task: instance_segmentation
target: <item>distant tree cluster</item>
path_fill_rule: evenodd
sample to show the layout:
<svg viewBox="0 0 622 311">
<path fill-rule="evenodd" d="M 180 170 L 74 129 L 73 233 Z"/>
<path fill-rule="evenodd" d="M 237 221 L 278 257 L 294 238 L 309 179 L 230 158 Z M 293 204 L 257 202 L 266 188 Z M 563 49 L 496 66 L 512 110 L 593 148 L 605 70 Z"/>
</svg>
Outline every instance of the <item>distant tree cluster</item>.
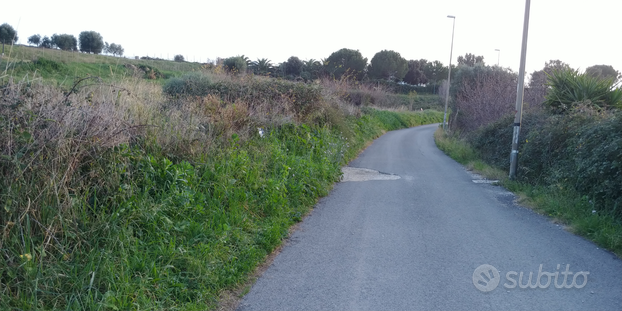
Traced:
<svg viewBox="0 0 622 311">
<path fill-rule="evenodd" d="M 38 47 L 52 49 L 58 49 L 66 51 L 79 51 L 87 53 L 99 54 L 103 52 L 115 56 L 122 56 L 124 52 L 124 48 L 119 44 L 113 43 L 109 44 L 103 41 L 103 38 L 100 33 L 93 31 L 84 31 L 79 34 L 78 38 L 70 34 L 54 34 L 50 37 L 37 34 L 32 35 L 27 39 L 27 43 Z M 3 46 L 3 54 L 5 44 L 12 44 L 16 43 L 18 39 L 17 32 L 11 25 L 5 23 L 0 26 L 0 42 Z"/>
<path fill-rule="evenodd" d="M 263 58 L 252 61 L 242 55 L 222 60 L 222 65 L 225 71 L 239 73 L 250 72 L 257 75 L 280 77 L 293 80 L 300 79 L 306 81 L 314 80 L 323 77 L 337 80 L 360 81 L 378 81 L 384 83 L 398 83 L 415 85 L 437 85 L 447 77 L 447 68 L 439 61 L 429 62 L 425 59 L 417 60 L 406 60 L 398 52 L 387 50 L 381 51 L 375 54 L 370 62 L 357 50 L 344 48 L 330 54 L 327 58 L 319 60 L 312 59 L 308 60 L 302 60 L 294 55 L 281 64 L 273 64 L 269 59 Z M 247 69 L 243 68 L 245 63 Z"/>
</svg>

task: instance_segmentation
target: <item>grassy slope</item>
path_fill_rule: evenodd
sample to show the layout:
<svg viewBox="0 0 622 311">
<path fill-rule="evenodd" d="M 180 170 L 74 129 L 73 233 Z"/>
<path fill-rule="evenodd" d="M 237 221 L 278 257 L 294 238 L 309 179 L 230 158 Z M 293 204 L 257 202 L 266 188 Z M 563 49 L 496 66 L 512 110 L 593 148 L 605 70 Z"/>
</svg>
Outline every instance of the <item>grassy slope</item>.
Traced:
<svg viewBox="0 0 622 311">
<path fill-rule="evenodd" d="M 282 240 L 291 225 L 301 220 L 320 196 L 326 195 L 340 175 L 340 167 L 351 159 L 374 138 L 389 130 L 441 121 L 442 112 L 433 111 L 399 113 L 367 109 L 360 115 L 339 113 L 331 102 L 309 108 L 307 120 L 330 120 L 303 124 L 289 121 L 265 128 L 264 138 L 256 130 L 240 134 L 237 122 L 253 129 L 249 107 L 238 101 L 231 103 L 214 98 L 170 102 L 163 98 L 159 84 L 111 74 L 112 85 L 99 83 L 83 86 L 69 94 L 51 85 L 22 82 L 5 86 L 5 96 L 0 103 L 0 186 L 0 309 L 143 310 L 202 310 L 216 307 L 219 292 L 244 281 L 248 275 Z M 104 73 L 115 59 L 90 55 L 77 55 L 89 60 L 77 62 L 50 59 L 69 68 L 80 68 L 93 74 Z M 62 79 L 51 69 L 46 80 L 61 84 Z M 217 138 L 213 132 L 222 129 Z"/>
<path fill-rule="evenodd" d="M 201 70 L 201 63 L 177 62 L 161 60 L 137 60 L 114 56 L 86 54 L 77 52 L 67 52 L 55 49 L 48 49 L 25 46 L 14 46 L 8 49 L 4 56 L 0 61 L 0 77 L 12 77 L 18 80 L 25 78 L 32 79 L 38 77 L 49 81 L 52 80 L 63 86 L 72 85 L 75 78 L 90 75 L 101 77 L 105 81 L 114 81 L 124 76 L 130 76 L 136 73 L 125 65 L 146 66 L 157 69 L 164 76 L 171 76 L 183 72 Z M 34 63 L 39 59 L 52 61 L 61 67 L 38 66 Z"/>
<path fill-rule="evenodd" d="M 551 217 L 555 221 L 567 225 L 567 229 L 572 232 L 583 236 L 593 241 L 600 246 L 610 250 L 622 258 L 622 224 L 611 215 L 595 213 L 588 199 L 579 195 L 574 191 L 559 186 L 553 187 L 534 186 L 529 184 L 509 180 L 507 172 L 496 169 L 484 163 L 478 153 L 465 141 L 446 135 L 439 129 L 435 134 L 435 140 L 438 147 L 455 160 L 489 178 L 500 180 L 500 184 L 519 195 L 521 203 L 529 206 L 541 214 Z"/>
</svg>

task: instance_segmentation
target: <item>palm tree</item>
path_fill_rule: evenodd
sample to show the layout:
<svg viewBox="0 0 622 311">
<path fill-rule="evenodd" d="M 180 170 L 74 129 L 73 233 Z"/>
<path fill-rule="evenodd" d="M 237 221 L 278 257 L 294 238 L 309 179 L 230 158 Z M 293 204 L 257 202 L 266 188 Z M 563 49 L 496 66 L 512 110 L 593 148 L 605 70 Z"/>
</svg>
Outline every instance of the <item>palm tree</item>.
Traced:
<svg viewBox="0 0 622 311">
<path fill-rule="evenodd" d="M 268 73 L 269 73 L 273 66 L 270 60 L 266 59 L 267 58 L 263 58 L 261 59 L 257 59 L 257 61 L 253 61 L 250 66 L 256 74 L 264 75 Z"/>
<path fill-rule="evenodd" d="M 310 79 L 317 79 L 319 76 L 321 72 L 322 68 L 322 64 L 321 62 L 314 59 L 311 59 L 307 61 L 303 61 L 303 71 L 308 73 Z"/>
</svg>

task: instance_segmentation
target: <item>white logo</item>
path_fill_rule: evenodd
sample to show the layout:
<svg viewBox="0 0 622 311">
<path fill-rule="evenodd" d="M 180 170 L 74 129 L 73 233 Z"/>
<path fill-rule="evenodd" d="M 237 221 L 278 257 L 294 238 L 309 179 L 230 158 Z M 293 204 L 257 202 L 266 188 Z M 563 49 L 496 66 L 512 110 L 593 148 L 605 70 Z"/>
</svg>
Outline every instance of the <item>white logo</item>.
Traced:
<svg viewBox="0 0 622 311">
<path fill-rule="evenodd" d="M 500 275 L 498 271 L 494 266 L 487 264 L 483 264 L 476 268 L 474 272 L 472 277 L 473 283 L 477 289 L 483 292 L 488 292 L 494 290 L 498 285 L 500 281 Z"/>
<path fill-rule="evenodd" d="M 528 275 L 524 272 L 508 271 L 505 276 L 508 282 L 502 285 L 509 290 L 518 287 L 524 289 L 529 288 L 533 289 L 538 288 L 544 289 L 549 287 L 553 283 L 556 289 L 567 288 L 565 289 L 575 288 L 579 289 L 585 287 L 587 283 L 589 272 L 585 271 L 581 271 L 574 273 L 570 271 L 570 266 L 568 263 L 564 272 L 559 272 L 560 264 L 557 265 L 557 271 L 553 273 L 549 272 L 543 271 L 543 264 L 540 264 L 537 275 L 534 280 L 534 272 L 529 272 Z M 477 289 L 483 292 L 488 292 L 494 290 L 499 284 L 501 278 L 497 269 L 493 265 L 483 264 L 476 268 L 472 277 L 473 283 Z M 560 275 L 563 276 L 563 281 L 559 284 Z M 570 276 L 572 281 L 568 283 Z"/>
</svg>

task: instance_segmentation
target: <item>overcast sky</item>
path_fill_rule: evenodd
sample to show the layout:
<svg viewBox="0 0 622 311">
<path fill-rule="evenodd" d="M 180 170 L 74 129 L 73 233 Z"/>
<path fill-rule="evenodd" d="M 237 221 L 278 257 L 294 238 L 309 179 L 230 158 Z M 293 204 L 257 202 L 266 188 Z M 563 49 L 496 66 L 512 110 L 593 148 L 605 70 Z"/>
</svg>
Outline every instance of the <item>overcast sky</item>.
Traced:
<svg viewBox="0 0 622 311">
<path fill-rule="evenodd" d="M 525 7 L 525 0 L 496 0 L 356 1 L 334 0 L 298 1 L 269 0 L 257 1 L 245 0 L 195 1 L 179 0 L 158 2 L 125 0 L 91 1 L 53 0 L 4 1 L 0 6 L 0 23 L 7 22 L 18 31 L 19 43 L 26 44 L 29 36 L 36 34 L 51 36 L 55 33 L 79 35 L 80 31 L 91 30 L 99 32 L 107 42 L 120 44 L 125 48 L 125 57 L 148 56 L 172 59 L 174 55 L 181 54 L 189 61 L 201 61 L 244 54 L 251 59 L 268 58 L 274 63 L 283 62 L 292 55 L 304 60 L 325 58 L 342 47 L 358 50 L 369 60 L 379 51 L 384 49 L 397 51 L 406 59 L 440 60 L 446 65 L 449 61 L 452 27 L 452 20 L 446 15 L 456 15 L 454 47 L 452 64 L 456 62 L 457 57 L 468 53 L 484 56 L 487 64 L 495 65 L 500 55 L 500 65 L 518 72 Z M 526 70 L 529 73 L 542 68 L 547 60 L 559 59 L 578 69 L 598 64 L 612 65 L 617 71 L 622 71 L 622 43 L 620 39 L 622 0 L 565 1 L 561 0 L 532 0 L 531 5 Z"/>
</svg>

